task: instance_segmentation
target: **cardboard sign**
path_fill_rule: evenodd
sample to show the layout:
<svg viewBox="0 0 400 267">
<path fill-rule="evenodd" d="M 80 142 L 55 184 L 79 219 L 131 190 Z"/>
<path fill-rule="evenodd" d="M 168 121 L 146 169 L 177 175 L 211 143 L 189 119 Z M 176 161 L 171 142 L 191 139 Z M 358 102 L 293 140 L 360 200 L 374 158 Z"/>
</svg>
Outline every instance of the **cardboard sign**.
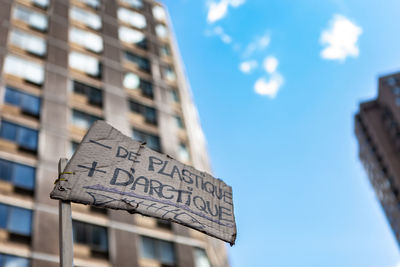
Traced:
<svg viewBox="0 0 400 267">
<path fill-rule="evenodd" d="M 233 208 L 232 189 L 221 180 L 214 178 L 210 175 L 183 164 L 166 155 L 154 151 L 146 147 L 144 143 L 134 141 L 103 121 L 97 121 L 89 130 L 64 170 L 50 195 L 54 199 L 66 200 L 100 207 L 125 210 L 131 213 L 139 213 L 144 215 L 167 220 L 187 226 L 228 242 L 233 245 L 236 238 L 236 227 Z"/>
</svg>

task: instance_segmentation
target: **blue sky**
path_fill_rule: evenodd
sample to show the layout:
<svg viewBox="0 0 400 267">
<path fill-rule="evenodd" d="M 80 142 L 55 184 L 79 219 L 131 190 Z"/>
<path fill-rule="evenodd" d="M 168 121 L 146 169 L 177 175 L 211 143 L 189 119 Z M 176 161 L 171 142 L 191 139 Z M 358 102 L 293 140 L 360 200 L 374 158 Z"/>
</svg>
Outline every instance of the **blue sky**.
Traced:
<svg viewBox="0 0 400 267">
<path fill-rule="evenodd" d="M 305 0 L 301 1 L 269 0 L 163 0 L 170 13 L 175 33 L 207 139 L 214 174 L 233 186 L 238 233 L 237 244 L 228 250 L 232 267 L 252 266 L 293 267 L 334 267 L 400 267 L 400 255 L 390 228 L 358 158 L 358 149 L 354 133 L 353 118 L 360 102 L 375 97 L 377 93 L 377 77 L 400 70 L 400 22 L 400 2 L 393 0 Z"/>
</svg>

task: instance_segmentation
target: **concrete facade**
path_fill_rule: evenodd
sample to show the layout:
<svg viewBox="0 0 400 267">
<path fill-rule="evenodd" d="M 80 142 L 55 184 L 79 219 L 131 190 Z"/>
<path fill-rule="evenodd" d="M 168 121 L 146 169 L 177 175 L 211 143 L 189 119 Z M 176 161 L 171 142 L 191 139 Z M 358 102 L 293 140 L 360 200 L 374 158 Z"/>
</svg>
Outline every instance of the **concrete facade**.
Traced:
<svg viewBox="0 0 400 267">
<path fill-rule="evenodd" d="M 161 151 L 183 161 L 201 170 L 211 172 L 203 134 L 167 14 L 158 19 L 153 15 L 155 7 L 166 9 L 160 4 L 150 0 L 135 1 L 117 0 L 113 1 L 49 0 L 46 7 L 37 5 L 47 1 L 29 0 L 0 0 L 0 70 L 2 74 L 0 82 L 0 128 L 4 121 L 34 130 L 38 133 L 37 150 L 28 152 L 20 146 L 20 135 L 16 133 L 16 140 L 11 140 L 4 129 L 0 138 L 0 159 L 35 168 L 34 190 L 22 191 L 12 182 L 0 176 L 0 204 L 19 207 L 33 212 L 30 236 L 11 237 L 8 228 L 0 229 L 0 254 L 18 256 L 29 259 L 32 266 L 58 266 L 58 202 L 48 198 L 57 174 L 58 158 L 71 156 L 73 144 L 80 141 L 87 129 L 80 124 L 84 119 L 76 117 L 76 113 L 102 118 L 128 136 L 133 136 L 134 129 L 159 138 Z M 228 266 L 225 244 L 198 232 L 176 224 L 163 226 L 154 219 L 119 211 L 94 209 L 86 206 L 73 204 L 72 220 L 101 227 L 107 231 L 107 251 L 99 253 L 87 244 L 75 243 L 75 266 L 168 266 L 197 267 L 195 258 L 199 251 L 205 251 L 212 266 L 217 267 Z M 39 64 L 44 69 L 44 81 L 40 84 L 34 84 L 19 70 L 4 70 L 5 59 L 11 55 L 16 56 L 28 62 Z M 143 254 L 143 236 L 169 242 L 173 245 L 174 262 L 164 262 L 158 258 L 152 259 Z M 39 116 L 30 116 L 17 104 L 5 103 L 6 88 L 12 88 L 29 95 L 39 97 L 41 102 Z M 12 44 L 10 34 L 15 29 L 43 39 L 47 44 L 45 56 L 36 56 L 27 48 Z M 96 77 L 71 65 L 70 55 L 75 52 L 89 56 L 101 64 L 100 75 Z M 70 28 L 76 28 L 101 37 L 103 48 L 101 52 L 90 51 L 91 43 L 78 43 L 70 41 L 69 34 Z M 119 29 L 124 26 L 143 34 L 147 41 L 147 49 L 142 49 L 136 44 L 127 43 L 119 40 Z M 71 17 L 71 7 L 77 7 L 100 18 L 102 26 L 96 30 Z M 48 22 L 47 30 L 37 30 L 30 24 L 38 22 L 37 16 L 24 21 L 24 14 L 18 19 L 14 14 L 15 10 L 22 7 L 46 17 Z M 102 106 L 93 105 L 89 95 L 83 95 L 74 91 L 74 81 L 101 90 Z M 124 80 L 128 71 L 151 85 L 153 97 L 146 96 L 142 88 L 127 88 Z M 147 25 L 141 29 L 136 28 L 117 16 L 121 8 L 144 16 Z M 124 57 L 126 50 L 150 62 L 150 72 L 144 71 Z M 156 125 L 147 123 L 146 118 L 149 108 L 156 111 Z M 132 111 L 129 100 L 141 104 L 142 115 Z M 168 80 L 162 69 L 167 66 L 172 69 L 176 78 Z M 157 35 L 155 29 L 160 24 L 168 30 L 167 36 Z M 171 55 L 161 55 L 160 49 L 164 46 L 168 47 Z M 182 127 L 176 124 L 177 116 L 182 120 Z M 142 3 L 140 7 L 134 7 L 132 3 Z M 99 3 L 94 8 L 90 3 Z M 190 156 L 180 159 L 186 153 Z"/>
</svg>

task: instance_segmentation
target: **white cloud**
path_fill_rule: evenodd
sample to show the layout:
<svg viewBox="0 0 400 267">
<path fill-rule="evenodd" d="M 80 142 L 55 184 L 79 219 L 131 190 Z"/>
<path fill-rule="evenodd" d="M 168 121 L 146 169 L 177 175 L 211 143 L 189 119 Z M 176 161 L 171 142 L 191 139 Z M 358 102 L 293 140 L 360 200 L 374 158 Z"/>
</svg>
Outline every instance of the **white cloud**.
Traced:
<svg viewBox="0 0 400 267">
<path fill-rule="evenodd" d="M 254 60 L 250 61 L 246 61 L 242 62 L 239 66 L 239 68 L 243 73 L 248 74 L 252 72 L 256 67 L 257 69 L 258 63 Z"/>
<path fill-rule="evenodd" d="M 358 57 L 359 53 L 358 40 L 363 31 L 362 28 L 357 25 L 342 15 L 334 15 L 333 19 L 330 22 L 330 27 L 322 32 L 320 37 L 320 41 L 322 45 L 326 45 L 326 47 L 322 50 L 320 55 L 323 59 L 344 61 L 348 56 L 354 57 Z"/>
<path fill-rule="evenodd" d="M 208 30 L 204 33 L 208 36 L 214 36 L 212 35 L 218 36 L 221 40 L 223 42 L 227 44 L 233 43 L 232 42 L 232 37 L 225 33 L 223 28 L 219 26 L 216 26 L 212 31 Z"/>
<path fill-rule="evenodd" d="M 252 55 L 254 52 L 258 51 L 262 51 L 267 48 L 270 43 L 270 36 L 269 34 L 265 34 L 263 35 L 258 37 L 252 42 L 248 44 L 244 51 L 243 55 L 244 57 L 248 57 Z"/>
<path fill-rule="evenodd" d="M 246 0 L 231 0 L 229 1 L 231 6 L 236 8 L 237 7 L 245 3 Z"/>
<path fill-rule="evenodd" d="M 232 42 L 232 38 L 228 35 L 227 34 L 223 34 L 222 36 L 221 34 L 221 39 L 224 43 L 228 44 Z"/>
<path fill-rule="evenodd" d="M 264 78 L 260 78 L 255 82 L 254 87 L 255 92 L 258 94 L 266 96 L 272 99 L 274 99 L 283 84 L 284 81 L 282 76 L 278 73 L 274 73 L 269 80 L 268 80 Z"/>
<path fill-rule="evenodd" d="M 278 66 L 279 63 L 277 58 L 272 56 L 269 56 L 264 59 L 263 66 L 266 72 L 268 73 L 272 73 L 276 72 L 276 70 Z"/>
<path fill-rule="evenodd" d="M 227 14 L 229 6 L 231 6 L 234 8 L 236 8 L 245 3 L 245 0 L 220 0 L 219 2 L 215 2 L 213 1 L 209 3 L 209 6 L 207 18 L 208 23 L 213 23 L 225 17 Z"/>
</svg>

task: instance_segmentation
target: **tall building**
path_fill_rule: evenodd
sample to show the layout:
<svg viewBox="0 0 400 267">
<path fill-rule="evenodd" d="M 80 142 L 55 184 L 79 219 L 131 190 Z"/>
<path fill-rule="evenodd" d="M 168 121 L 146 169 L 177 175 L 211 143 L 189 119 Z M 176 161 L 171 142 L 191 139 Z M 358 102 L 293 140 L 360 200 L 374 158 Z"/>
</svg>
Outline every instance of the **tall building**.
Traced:
<svg viewBox="0 0 400 267">
<path fill-rule="evenodd" d="M 360 104 L 360 110 L 355 119 L 355 129 L 359 144 L 359 155 L 382 206 L 399 244 L 400 244 L 400 73 L 386 76 L 379 78 L 379 93 L 377 99 L 366 102 Z"/>
<path fill-rule="evenodd" d="M 88 128 L 95 120 L 103 119 L 127 135 L 147 143 L 150 148 L 170 155 L 203 171 L 210 171 L 204 138 L 175 42 L 165 8 L 159 3 L 148 0 L 0 0 L 0 7 L 0 266 L 58 266 L 58 202 L 48 197 L 57 176 L 57 164 L 60 157 L 70 157 Z M 223 267 L 228 265 L 226 250 L 224 243 L 194 230 L 175 224 L 125 212 L 72 204 L 73 214 L 75 266 L 162 267 L 172 266 L 189 267 Z"/>
</svg>

